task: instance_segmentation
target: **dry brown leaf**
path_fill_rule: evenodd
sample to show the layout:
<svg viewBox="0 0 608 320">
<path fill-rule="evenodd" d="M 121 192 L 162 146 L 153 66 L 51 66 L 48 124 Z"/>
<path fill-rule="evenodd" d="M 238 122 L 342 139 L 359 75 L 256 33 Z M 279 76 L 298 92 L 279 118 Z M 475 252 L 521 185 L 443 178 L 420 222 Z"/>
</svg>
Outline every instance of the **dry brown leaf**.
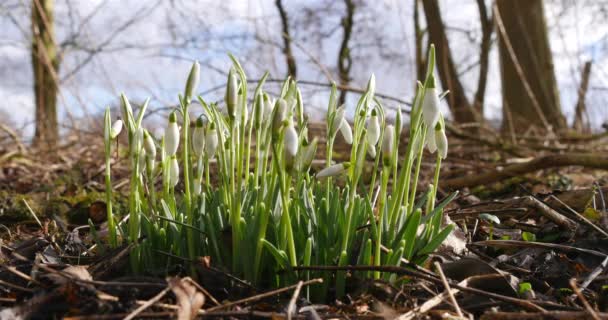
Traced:
<svg viewBox="0 0 608 320">
<path fill-rule="evenodd" d="M 196 287 L 184 279 L 172 278 L 169 281 L 172 290 L 176 297 L 178 308 L 179 306 L 177 320 L 191 320 L 196 318 L 198 310 L 202 307 L 205 301 L 204 295 L 200 292 L 198 292 Z"/>
</svg>

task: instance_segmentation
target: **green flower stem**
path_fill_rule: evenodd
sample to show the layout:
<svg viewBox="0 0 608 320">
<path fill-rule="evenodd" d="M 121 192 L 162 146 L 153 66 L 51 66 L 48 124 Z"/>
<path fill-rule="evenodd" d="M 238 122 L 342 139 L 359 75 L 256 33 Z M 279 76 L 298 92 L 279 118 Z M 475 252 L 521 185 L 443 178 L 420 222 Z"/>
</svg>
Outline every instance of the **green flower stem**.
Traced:
<svg viewBox="0 0 608 320">
<path fill-rule="evenodd" d="M 116 231 L 116 227 L 114 218 L 113 214 L 112 201 L 112 195 L 111 172 L 111 145 L 112 143 L 110 135 L 111 125 L 112 127 L 110 110 L 108 107 L 105 112 L 105 128 L 106 132 L 104 133 L 105 137 L 104 141 L 105 151 L 105 174 L 106 196 L 106 206 L 108 226 L 109 243 L 111 248 L 116 248 L 118 245 L 118 241 Z"/>
<path fill-rule="evenodd" d="M 385 207 L 387 188 L 389 177 L 391 172 L 390 167 L 385 167 L 382 171 L 378 210 L 377 229 L 377 236 L 375 244 L 376 245 L 374 257 L 374 265 L 379 266 L 381 265 L 381 257 L 382 253 L 381 250 L 383 226 L 385 211 Z M 380 279 L 380 272 L 376 271 L 373 275 L 374 279 Z"/>
</svg>

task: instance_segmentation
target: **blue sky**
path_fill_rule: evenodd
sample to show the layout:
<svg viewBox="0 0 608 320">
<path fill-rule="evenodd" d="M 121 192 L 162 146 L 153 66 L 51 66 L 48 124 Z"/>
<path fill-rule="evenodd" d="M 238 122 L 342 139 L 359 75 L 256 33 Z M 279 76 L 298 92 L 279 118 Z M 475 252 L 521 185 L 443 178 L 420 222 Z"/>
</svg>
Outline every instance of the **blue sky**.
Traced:
<svg viewBox="0 0 608 320">
<path fill-rule="evenodd" d="M 151 108 L 158 108 L 174 104 L 178 93 L 182 90 L 192 59 L 202 61 L 201 92 L 223 83 L 225 76 L 217 70 L 227 70 L 229 62 L 226 52 L 232 52 L 242 60 L 250 79 L 258 78 L 268 69 L 274 78 L 285 75 L 284 58 L 279 48 L 267 43 L 281 43 L 278 13 L 272 0 L 250 0 L 201 1 L 191 0 L 161 1 L 153 8 L 154 1 L 86 0 L 56 0 L 57 38 L 60 43 L 77 32 L 80 46 L 92 48 L 104 43 L 111 33 L 141 11 L 136 21 L 115 36 L 104 48 L 105 52 L 98 54 L 73 77 L 62 83 L 59 100 L 61 116 L 65 118 L 68 112 L 77 117 L 86 113 L 95 114 L 108 105 L 117 105 L 119 93 L 124 91 L 134 101 L 142 101 L 147 97 L 151 98 Z M 378 91 L 410 100 L 415 78 L 413 62 L 412 6 L 409 1 L 385 0 L 365 3 L 357 12 L 355 31 L 351 42 L 355 59 L 352 71 L 352 86 L 364 87 L 370 74 L 376 73 Z M 570 117 L 576 100 L 576 89 L 582 63 L 592 56 L 595 62 L 591 86 L 597 88 L 607 87 L 608 75 L 603 69 L 607 27 L 603 21 L 594 20 L 589 3 L 582 0 L 562 14 L 558 5 L 547 5 L 547 15 L 563 109 Z M 16 128 L 33 120 L 32 79 L 27 39 L 29 13 L 20 0 L 5 0 L 0 6 L 0 100 L 0 113 L 8 114 Z M 339 23 L 343 8 L 341 2 L 292 0 L 285 1 L 291 24 L 293 37 L 302 49 L 294 47 L 300 79 L 326 82 L 327 78 L 311 57 L 321 62 L 336 79 L 335 65 L 341 33 Z M 476 62 L 477 48 L 475 43 L 480 37 L 476 3 L 472 0 L 442 0 L 443 17 L 449 27 L 450 45 L 461 70 Z M 495 49 L 491 54 L 490 74 L 487 93 L 486 118 L 500 118 L 500 85 L 497 54 Z M 304 87 L 306 107 L 313 116 L 325 114 L 314 111 L 325 106 L 328 92 Z M 88 56 L 88 52 L 68 47 L 59 73 L 63 77 Z M 606 120 L 608 113 L 600 107 L 606 103 L 603 90 L 590 91 L 589 104 L 598 106 L 590 111 L 596 125 Z M 462 74 L 462 80 L 471 98 L 476 88 L 477 69 Z M 221 92 L 206 96 L 210 99 L 220 98 Z M 328 34 L 324 39 L 317 39 L 320 30 Z M 24 133 L 31 134 L 31 124 Z"/>
</svg>

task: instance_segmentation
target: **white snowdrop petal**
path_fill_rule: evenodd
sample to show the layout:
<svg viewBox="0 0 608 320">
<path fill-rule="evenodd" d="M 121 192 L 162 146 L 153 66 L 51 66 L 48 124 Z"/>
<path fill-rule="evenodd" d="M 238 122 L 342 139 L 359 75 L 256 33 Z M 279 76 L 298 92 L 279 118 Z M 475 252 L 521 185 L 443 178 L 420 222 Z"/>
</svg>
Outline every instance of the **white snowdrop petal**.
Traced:
<svg viewBox="0 0 608 320">
<path fill-rule="evenodd" d="M 120 119 L 118 119 L 112 124 L 110 137 L 111 139 L 115 139 L 120 133 L 122 130 L 123 125 L 123 121 Z"/>
<path fill-rule="evenodd" d="M 316 178 L 318 179 L 323 178 L 336 176 L 344 172 L 347 167 L 344 163 L 338 163 L 340 164 L 335 164 L 323 169 L 316 174 Z"/>
<path fill-rule="evenodd" d="M 379 119 L 377 115 L 372 115 L 370 118 L 368 125 L 367 134 L 367 140 L 369 145 L 371 146 L 375 146 L 378 142 L 380 135 L 380 123 Z"/>
<path fill-rule="evenodd" d="M 427 128 L 426 141 L 426 145 L 430 153 L 434 153 L 437 149 L 436 138 L 434 132 L 434 128 L 429 128 L 431 127 Z"/>
<path fill-rule="evenodd" d="M 214 129 L 208 131 L 205 137 L 205 150 L 207 153 L 207 158 L 212 159 L 215 155 L 218 144 L 218 140 L 217 131 Z"/>
<path fill-rule="evenodd" d="M 348 122 L 344 117 L 340 126 L 340 131 L 344 139 L 347 144 L 351 145 L 353 142 L 352 130 L 349 123 Z"/>
<path fill-rule="evenodd" d="M 435 139 L 437 147 L 438 152 L 442 159 L 446 159 L 448 152 L 448 142 L 447 137 L 445 133 L 445 130 L 435 130 Z"/>
<path fill-rule="evenodd" d="M 289 155 L 293 157 L 297 154 L 298 146 L 298 136 L 296 131 L 293 125 L 293 123 L 290 123 L 285 130 L 284 140 L 284 144 L 285 150 Z"/>
<path fill-rule="evenodd" d="M 437 88 L 427 88 L 425 92 L 422 108 L 423 120 L 427 127 L 434 128 L 437 123 L 439 119 L 439 101 L 437 92 Z"/>
<path fill-rule="evenodd" d="M 171 186 L 175 187 L 179 181 L 179 165 L 176 156 L 172 156 L 170 160 L 169 173 L 169 182 Z"/>
</svg>

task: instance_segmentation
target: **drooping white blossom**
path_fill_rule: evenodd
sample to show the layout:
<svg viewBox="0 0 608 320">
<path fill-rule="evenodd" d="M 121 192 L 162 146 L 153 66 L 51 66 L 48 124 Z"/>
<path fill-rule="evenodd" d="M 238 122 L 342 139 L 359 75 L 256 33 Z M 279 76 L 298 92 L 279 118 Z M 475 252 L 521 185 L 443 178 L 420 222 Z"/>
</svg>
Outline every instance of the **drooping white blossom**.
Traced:
<svg viewBox="0 0 608 320">
<path fill-rule="evenodd" d="M 180 136 L 176 113 L 174 110 L 169 117 L 169 121 L 167 127 L 165 131 L 165 151 L 168 156 L 172 156 L 176 154 L 179 144 Z"/>
</svg>

